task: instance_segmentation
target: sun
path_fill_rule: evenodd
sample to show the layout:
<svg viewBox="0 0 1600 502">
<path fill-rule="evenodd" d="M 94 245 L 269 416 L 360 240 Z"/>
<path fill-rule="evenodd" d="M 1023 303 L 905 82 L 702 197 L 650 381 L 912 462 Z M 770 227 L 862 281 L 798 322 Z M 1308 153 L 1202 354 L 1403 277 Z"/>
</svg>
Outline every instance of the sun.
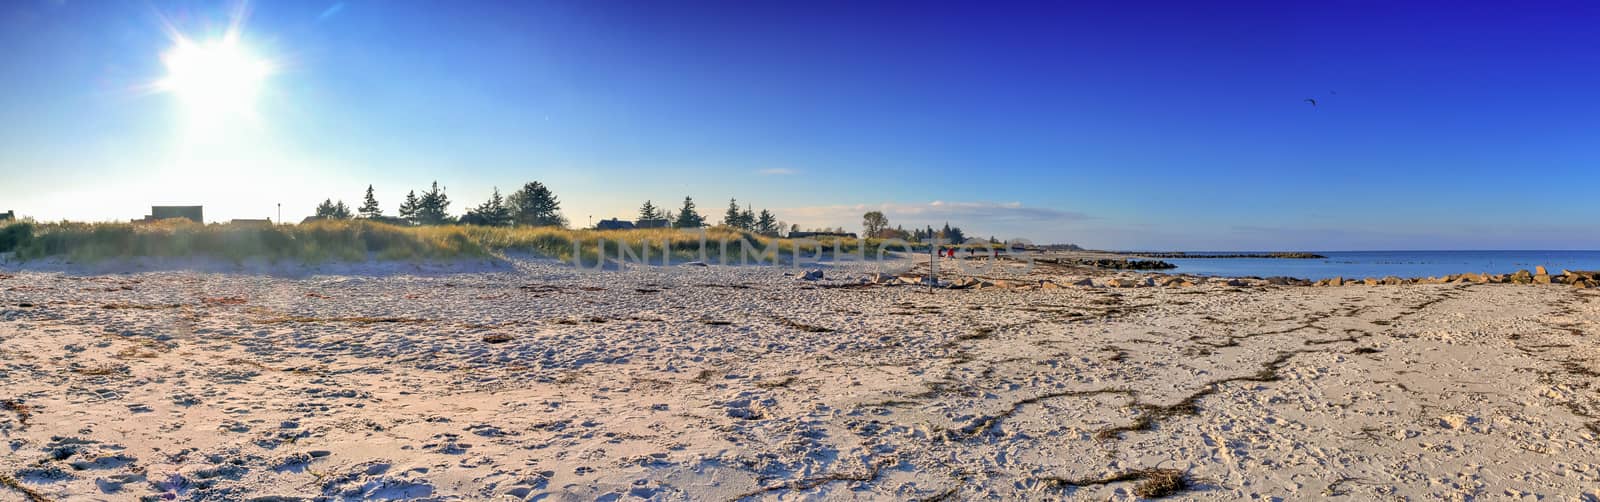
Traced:
<svg viewBox="0 0 1600 502">
<path fill-rule="evenodd" d="M 253 116 L 255 103 L 264 81 L 273 71 L 272 62 L 254 55 L 241 44 L 236 36 L 227 36 L 217 40 L 201 42 L 177 37 L 175 46 L 163 54 L 161 58 L 168 74 L 157 83 L 157 89 L 174 94 L 193 118 L 219 118 L 233 116 Z"/>
</svg>

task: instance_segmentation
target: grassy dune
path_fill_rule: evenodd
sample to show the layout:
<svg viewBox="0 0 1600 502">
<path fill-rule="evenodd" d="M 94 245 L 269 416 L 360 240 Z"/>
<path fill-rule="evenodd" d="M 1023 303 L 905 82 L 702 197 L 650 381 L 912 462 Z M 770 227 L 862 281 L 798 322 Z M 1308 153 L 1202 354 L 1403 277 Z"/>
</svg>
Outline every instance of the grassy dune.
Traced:
<svg viewBox="0 0 1600 502">
<path fill-rule="evenodd" d="M 726 241 L 727 263 L 768 262 L 792 259 L 798 244 L 804 257 L 837 252 L 858 255 L 865 244 L 868 258 L 875 258 L 880 242 L 874 239 L 820 239 L 821 251 L 815 243 L 766 237 L 723 227 L 706 228 L 702 231 L 677 229 L 648 229 L 613 231 L 575 230 L 549 227 L 402 226 L 359 220 L 333 220 L 294 225 L 226 224 L 201 225 L 182 219 L 147 223 L 13 223 L 0 228 L 0 252 L 13 251 L 18 259 L 27 260 L 48 257 L 65 257 L 86 261 L 138 257 L 208 257 L 234 260 L 257 259 L 315 262 L 338 261 L 443 259 L 491 256 L 503 252 L 529 253 L 571 262 L 575 257 L 585 264 L 599 263 L 603 249 L 605 258 L 615 258 L 621 253 L 631 261 L 647 259 L 651 263 L 703 260 L 722 261 Z M 748 242 L 748 250 L 742 250 L 740 242 Z"/>
</svg>

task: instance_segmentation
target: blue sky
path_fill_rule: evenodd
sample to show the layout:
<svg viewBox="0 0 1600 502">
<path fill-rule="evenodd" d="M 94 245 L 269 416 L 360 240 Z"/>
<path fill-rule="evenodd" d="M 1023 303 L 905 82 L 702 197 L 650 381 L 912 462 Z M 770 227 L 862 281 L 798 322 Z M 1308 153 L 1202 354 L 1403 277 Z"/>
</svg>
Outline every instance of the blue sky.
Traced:
<svg viewBox="0 0 1600 502">
<path fill-rule="evenodd" d="M 197 124 L 179 96 L 150 89 L 168 73 L 161 56 L 174 46 L 170 29 L 198 42 L 220 37 L 238 11 L 236 3 L 18 0 L 0 7 L 0 207 L 42 219 L 137 219 L 155 202 L 206 204 L 209 220 L 273 216 L 280 201 L 287 220 L 303 218 L 324 197 L 356 203 L 369 182 L 391 213 L 404 193 L 437 180 L 449 190 L 457 213 L 501 190 L 539 179 L 557 191 L 570 221 L 632 216 L 643 199 L 674 207 L 688 194 L 716 219 L 732 196 L 801 226 L 858 226 L 862 211 L 882 208 L 896 225 L 956 224 L 974 233 L 1107 248 L 1232 249 L 1450 249 L 1600 248 L 1600 207 L 1587 192 L 1600 181 L 1600 29 L 1600 5 L 1588 3 L 1261 2 L 1221 6 L 1190 2 L 1065 4 L 814 2 L 263 2 L 247 5 L 240 45 L 273 65 L 252 103 L 254 114 Z"/>
</svg>

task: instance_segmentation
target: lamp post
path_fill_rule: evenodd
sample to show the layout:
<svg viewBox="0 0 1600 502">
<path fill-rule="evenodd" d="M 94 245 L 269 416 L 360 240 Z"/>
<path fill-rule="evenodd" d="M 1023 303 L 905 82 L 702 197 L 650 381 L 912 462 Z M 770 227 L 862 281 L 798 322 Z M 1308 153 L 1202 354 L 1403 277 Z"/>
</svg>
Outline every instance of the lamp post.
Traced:
<svg viewBox="0 0 1600 502">
<path fill-rule="evenodd" d="M 281 202 L 277 204 L 277 222 L 280 226 L 282 224 L 281 209 Z"/>
</svg>

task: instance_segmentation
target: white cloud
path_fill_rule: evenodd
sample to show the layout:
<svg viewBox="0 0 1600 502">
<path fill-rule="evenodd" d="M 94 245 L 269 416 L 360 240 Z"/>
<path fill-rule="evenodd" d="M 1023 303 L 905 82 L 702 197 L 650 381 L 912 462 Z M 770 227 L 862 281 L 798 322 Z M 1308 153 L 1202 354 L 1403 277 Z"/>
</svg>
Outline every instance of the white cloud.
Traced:
<svg viewBox="0 0 1600 502">
<path fill-rule="evenodd" d="M 766 168 L 758 171 L 758 174 L 766 176 L 784 176 L 797 174 L 797 171 L 789 168 Z"/>
</svg>

